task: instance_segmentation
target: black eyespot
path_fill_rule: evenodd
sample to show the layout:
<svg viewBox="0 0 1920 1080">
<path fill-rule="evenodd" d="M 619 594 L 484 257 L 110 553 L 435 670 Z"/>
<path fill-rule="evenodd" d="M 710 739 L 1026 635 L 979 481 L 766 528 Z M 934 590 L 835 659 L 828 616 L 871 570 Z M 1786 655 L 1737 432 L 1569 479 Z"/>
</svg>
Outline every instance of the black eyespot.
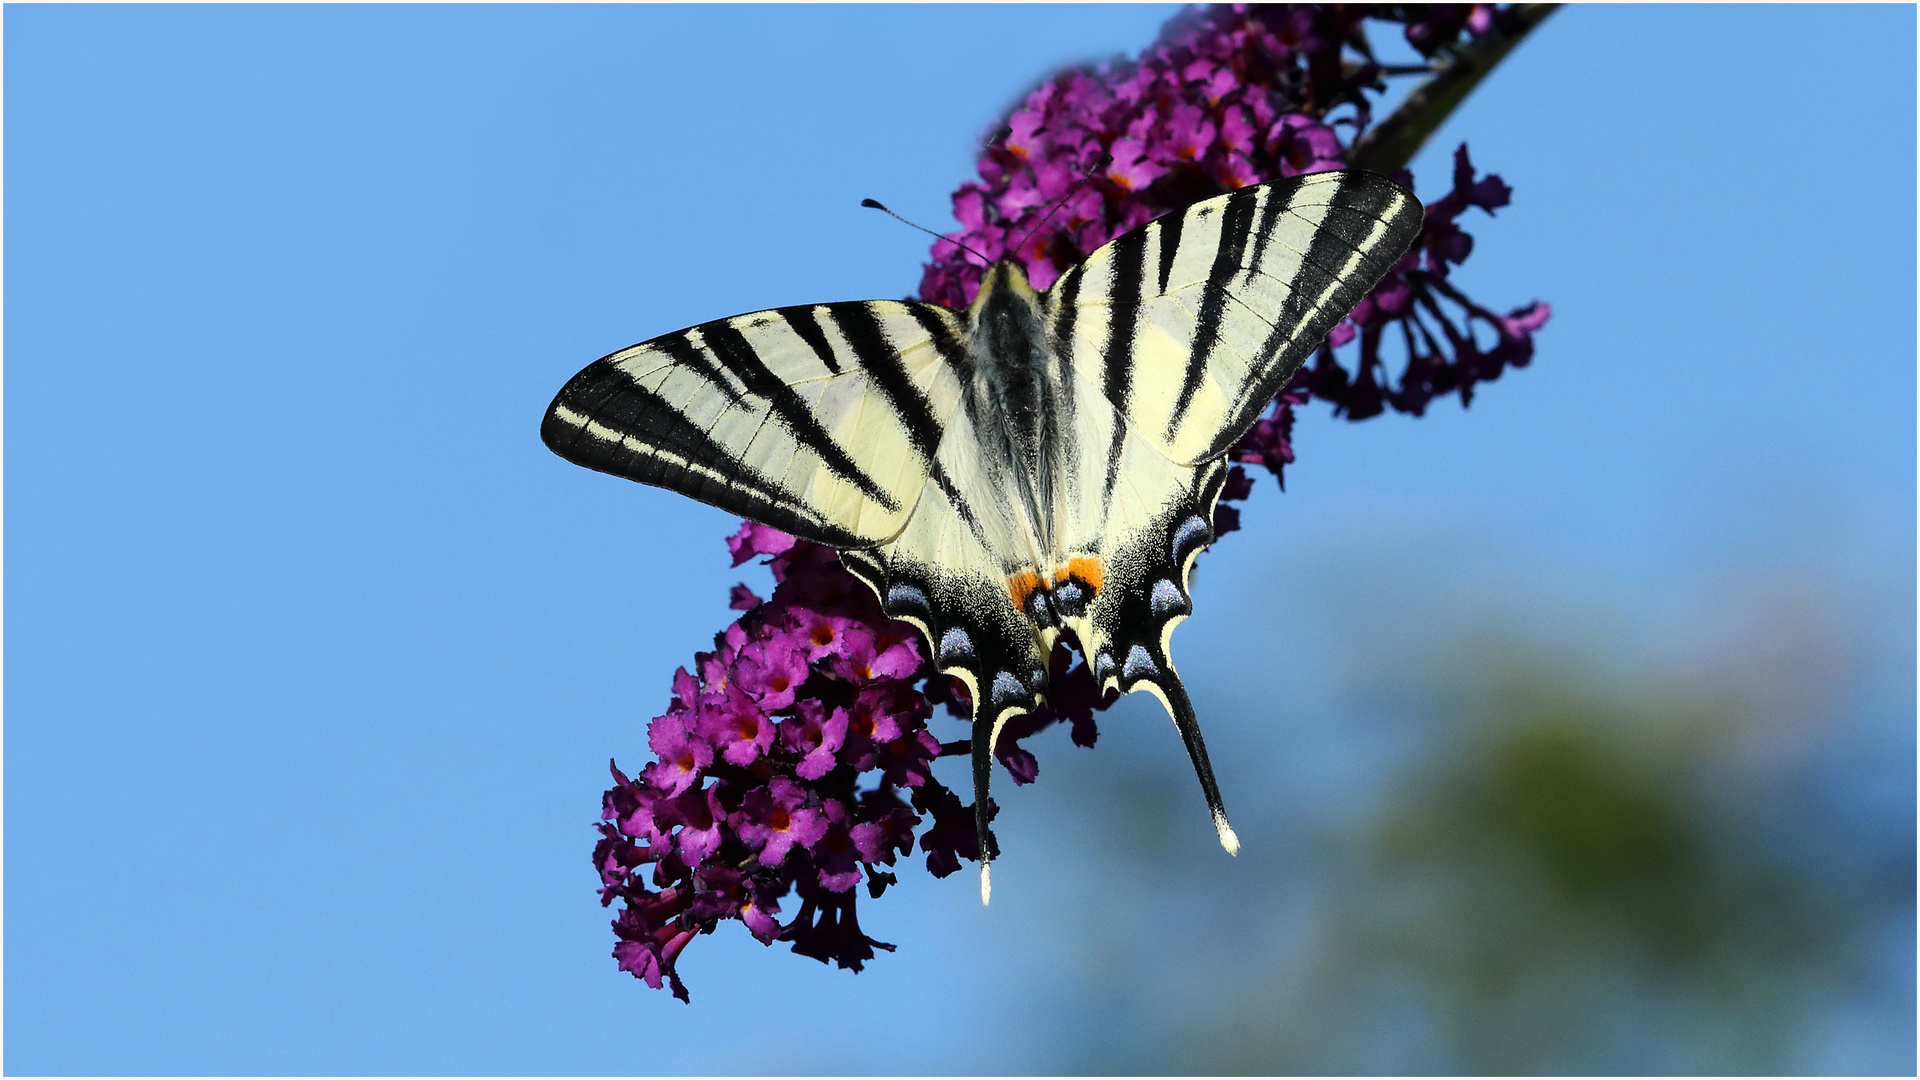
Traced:
<svg viewBox="0 0 1920 1080">
<path fill-rule="evenodd" d="M 1085 613 L 1088 592 L 1077 579 L 1070 578 L 1052 590 L 1053 607 L 1061 618 L 1075 618 Z"/>
<path fill-rule="evenodd" d="M 1026 613 L 1034 623 L 1044 629 L 1053 627 L 1058 621 L 1046 590 L 1036 587 L 1028 596 L 1026 604 Z"/>
</svg>

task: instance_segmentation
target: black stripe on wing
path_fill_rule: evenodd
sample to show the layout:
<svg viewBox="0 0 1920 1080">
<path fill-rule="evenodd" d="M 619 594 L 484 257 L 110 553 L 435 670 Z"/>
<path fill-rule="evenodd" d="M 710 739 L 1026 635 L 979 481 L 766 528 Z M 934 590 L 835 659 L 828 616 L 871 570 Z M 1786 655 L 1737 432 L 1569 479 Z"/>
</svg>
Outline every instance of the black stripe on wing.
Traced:
<svg viewBox="0 0 1920 1080">
<path fill-rule="evenodd" d="M 795 494 L 754 470 L 692 422 L 670 402 L 636 382 L 609 359 L 601 359 L 574 376 L 556 396 L 541 426 L 542 441 L 557 455 L 586 468 L 669 489 L 723 509 L 821 543 L 843 547 L 863 540 L 811 513 Z"/>
<path fill-rule="evenodd" d="M 938 308 L 925 304 L 908 304 L 909 313 L 928 335 L 938 354 L 955 373 L 962 385 L 969 384 L 975 371 L 965 346 L 955 335 L 951 317 Z"/>
<path fill-rule="evenodd" d="M 687 332 L 682 331 L 656 339 L 652 344 L 663 352 L 678 366 L 699 376 L 723 394 L 729 403 L 737 407 L 743 407 L 747 405 L 743 392 L 726 379 L 720 368 L 710 360 L 708 352 L 696 345 Z"/>
<path fill-rule="evenodd" d="M 1177 255 L 1184 221 L 1187 214 L 1169 214 L 1154 224 L 1154 230 L 1158 235 L 1158 294 L 1163 295 L 1169 290 L 1171 274 Z"/>
<path fill-rule="evenodd" d="M 982 548 L 991 551 L 995 546 L 969 502 L 947 474 L 943 465 L 936 459 L 929 467 L 929 479 L 937 488 L 948 502 Z"/>
<path fill-rule="evenodd" d="M 1248 275 L 1258 274 L 1268 247 L 1276 230 L 1278 220 L 1288 207 L 1297 188 L 1286 189 L 1275 187 L 1268 189 L 1270 193 L 1262 208 L 1258 222 L 1254 227 L 1254 242 L 1246 269 Z"/>
<path fill-rule="evenodd" d="M 838 355 L 827 339 L 814 312 L 815 305 L 806 305 L 774 309 L 808 346 L 827 369 L 834 374 L 839 374 L 841 370 Z"/>
<path fill-rule="evenodd" d="M 1047 302 L 1052 315 L 1051 347 L 1064 367 L 1071 369 L 1076 366 L 1073 355 L 1074 331 L 1077 319 L 1079 291 L 1084 279 L 1084 265 L 1077 265 L 1065 273 L 1049 293 Z"/>
<path fill-rule="evenodd" d="M 1146 267 L 1146 245 L 1149 234 L 1149 227 L 1136 230 L 1114 241 L 1110 280 L 1107 284 L 1110 302 L 1106 344 L 1103 350 L 1105 395 L 1114 408 L 1116 420 L 1106 458 L 1102 497 L 1102 515 L 1110 505 L 1126 435 L 1125 417 L 1131 396 L 1138 319 L 1141 312 L 1141 297 Z"/>
<path fill-rule="evenodd" d="M 1215 256 L 1207 279 L 1202 288 L 1201 306 L 1180 391 L 1169 415 L 1164 437 L 1171 441 L 1205 378 L 1230 297 L 1228 285 L 1240 271 L 1261 190 L 1255 189 L 1230 198 L 1219 211 L 1222 215 Z M 1174 257 L 1169 252 L 1178 242 L 1179 230 L 1175 218 L 1161 229 L 1161 293 L 1166 292 L 1168 273 Z M 1209 208 L 1196 212 L 1201 215 L 1217 211 Z"/>
</svg>

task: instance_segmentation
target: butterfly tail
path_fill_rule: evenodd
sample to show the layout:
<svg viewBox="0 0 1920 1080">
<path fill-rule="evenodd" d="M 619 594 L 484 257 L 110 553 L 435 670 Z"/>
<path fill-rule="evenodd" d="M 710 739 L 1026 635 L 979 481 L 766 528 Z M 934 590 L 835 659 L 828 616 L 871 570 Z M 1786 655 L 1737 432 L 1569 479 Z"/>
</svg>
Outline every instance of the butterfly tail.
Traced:
<svg viewBox="0 0 1920 1080">
<path fill-rule="evenodd" d="M 1141 683 L 1138 688 L 1149 690 L 1167 709 L 1187 749 L 1221 845 L 1231 855 L 1237 855 L 1240 846 L 1237 835 L 1229 823 L 1192 704 L 1181 681 L 1170 674 L 1163 680 Z"/>
<path fill-rule="evenodd" d="M 974 808 L 979 860 L 981 867 L 981 897 L 983 906 L 990 903 L 991 883 L 992 838 L 989 829 L 990 816 L 988 795 L 993 763 L 992 744 L 993 718 L 985 714 L 986 710 L 978 710 L 973 727 L 971 754 L 975 800 Z"/>
</svg>

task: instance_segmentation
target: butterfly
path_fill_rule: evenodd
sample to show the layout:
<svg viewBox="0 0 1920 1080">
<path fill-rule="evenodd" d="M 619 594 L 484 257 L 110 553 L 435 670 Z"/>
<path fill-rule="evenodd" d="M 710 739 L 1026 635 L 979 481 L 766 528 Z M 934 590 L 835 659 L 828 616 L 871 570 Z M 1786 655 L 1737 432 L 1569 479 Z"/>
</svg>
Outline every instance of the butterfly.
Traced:
<svg viewBox="0 0 1920 1080">
<path fill-rule="evenodd" d="M 1421 231 L 1422 204 L 1385 176 L 1354 170 L 1311 174 L 1244 187 L 1163 216 L 1098 248 L 1040 293 L 1012 260 L 988 266 L 969 311 L 886 299 L 793 306 L 736 315 L 653 338 L 597 360 L 567 382 L 544 416 L 542 441 L 565 460 L 674 492 L 840 550 L 842 563 L 873 590 L 887 614 L 919 629 L 936 667 L 964 682 L 973 703 L 971 762 L 985 901 L 991 892 L 986 812 L 993 749 L 1005 724 L 1046 699 L 1049 656 L 1063 633 L 1071 633 L 1102 692 L 1147 691 L 1164 705 L 1184 742 L 1223 848 L 1238 853 L 1193 708 L 1169 655 L 1171 633 L 1193 610 L 1188 584 L 1196 556 L 1213 540 L 1212 514 L 1228 472 L 1225 457 L 1331 331 L 1401 258 Z"/>
</svg>

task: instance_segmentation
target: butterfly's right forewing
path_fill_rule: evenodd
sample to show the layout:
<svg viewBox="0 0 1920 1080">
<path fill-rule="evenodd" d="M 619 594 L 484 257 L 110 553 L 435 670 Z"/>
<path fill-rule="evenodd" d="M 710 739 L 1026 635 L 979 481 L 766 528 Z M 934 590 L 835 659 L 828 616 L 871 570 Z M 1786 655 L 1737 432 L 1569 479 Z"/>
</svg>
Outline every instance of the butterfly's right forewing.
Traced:
<svg viewBox="0 0 1920 1080">
<path fill-rule="evenodd" d="M 559 455 L 585 467 L 674 490 L 732 513 L 837 547 L 878 545 L 900 532 L 913 511 L 960 393 L 963 322 L 944 307 L 872 300 L 775 309 L 717 320 L 650 340 L 598 360 L 565 384 L 542 424 L 542 439 Z"/>
</svg>

